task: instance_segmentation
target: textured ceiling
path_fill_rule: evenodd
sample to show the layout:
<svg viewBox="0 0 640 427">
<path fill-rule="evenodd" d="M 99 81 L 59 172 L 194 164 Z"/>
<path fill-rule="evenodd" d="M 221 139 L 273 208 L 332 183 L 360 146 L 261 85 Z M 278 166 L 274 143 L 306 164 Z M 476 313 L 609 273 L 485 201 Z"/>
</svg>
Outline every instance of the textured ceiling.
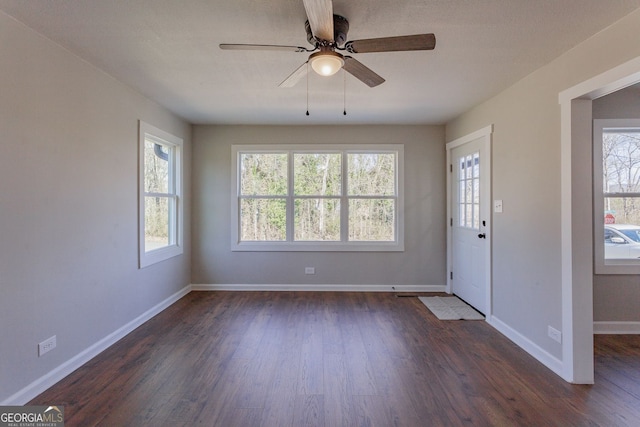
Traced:
<svg viewBox="0 0 640 427">
<path fill-rule="evenodd" d="M 341 73 L 326 79 L 311 73 L 308 82 L 309 116 L 305 115 L 307 100 L 307 80 L 303 80 L 293 88 L 278 88 L 278 84 L 306 60 L 307 54 L 290 52 L 224 51 L 217 48 L 220 43 L 282 44 L 307 46 L 304 24 L 307 17 L 301 0 L 0 0 L 0 9 L 128 85 L 193 123 L 256 124 L 437 124 L 445 122 L 495 94 L 640 6 L 640 0 L 335 0 L 333 12 L 344 16 L 350 21 L 349 40 L 366 38 L 434 32 L 438 42 L 434 51 L 356 54 L 352 55 L 387 80 L 382 85 L 371 89 L 351 76 Z M 347 116 L 342 114 L 346 96 Z"/>
</svg>

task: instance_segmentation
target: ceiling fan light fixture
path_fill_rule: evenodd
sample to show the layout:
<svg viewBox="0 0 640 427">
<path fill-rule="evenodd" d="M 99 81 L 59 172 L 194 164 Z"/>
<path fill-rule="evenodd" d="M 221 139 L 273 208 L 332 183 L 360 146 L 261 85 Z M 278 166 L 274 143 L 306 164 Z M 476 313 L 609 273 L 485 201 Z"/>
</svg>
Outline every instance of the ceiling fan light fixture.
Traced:
<svg viewBox="0 0 640 427">
<path fill-rule="evenodd" d="M 322 76 L 331 76 L 338 72 L 344 66 L 344 60 L 341 54 L 331 51 L 320 51 L 322 52 L 317 52 L 311 55 L 309 59 L 311 66 L 316 73 Z"/>
</svg>

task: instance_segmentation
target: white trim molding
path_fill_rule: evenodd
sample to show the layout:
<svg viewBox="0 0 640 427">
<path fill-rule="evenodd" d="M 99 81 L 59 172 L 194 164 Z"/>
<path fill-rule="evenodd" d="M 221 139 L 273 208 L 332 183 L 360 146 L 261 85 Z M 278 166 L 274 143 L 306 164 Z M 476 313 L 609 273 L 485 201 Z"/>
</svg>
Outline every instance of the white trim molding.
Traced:
<svg viewBox="0 0 640 427">
<path fill-rule="evenodd" d="M 327 292 L 430 292 L 446 292 L 446 285 L 395 285 L 391 284 L 387 285 L 371 284 L 358 285 L 340 284 L 192 284 L 190 288 L 194 291 L 304 291 Z"/>
<path fill-rule="evenodd" d="M 585 199 L 584 194 L 592 194 L 592 188 L 583 189 L 587 182 L 590 186 L 592 170 L 590 162 L 585 160 L 585 153 L 591 152 L 592 134 L 592 124 L 591 101 L 600 97 L 631 85 L 640 82 L 640 56 L 559 93 L 558 100 L 561 110 L 561 221 L 562 295 L 563 352 L 562 361 L 563 367 L 561 376 L 568 382 L 586 384 L 591 384 L 594 380 L 593 345 L 593 261 L 592 222 L 593 218 L 591 196 Z M 582 217 L 589 213 L 592 221 L 585 221 Z M 585 174 L 588 178 L 585 182 Z"/>
<path fill-rule="evenodd" d="M 594 321 L 593 326 L 594 330 L 594 334 L 640 334 L 640 321 Z"/>
<path fill-rule="evenodd" d="M 0 403 L 1 406 L 12 405 L 24 405 L 31 400 L 70 374 L 111 346 L 141 325 L 173 304 L 186 295 L 191 291 L 191 286 L 186 286 L 166 299 L 115 331 L 103 338 L 86 349 L 28 385 Z"/>
<path fill-rule="evenodd" d="M 546 351 L 511 327 L 494 316 L 486 318 L 487 322 L 497 330 L 544 365 L 558 375 L 562 377 L 563 371 L 563 362 Z"/>
</svg>

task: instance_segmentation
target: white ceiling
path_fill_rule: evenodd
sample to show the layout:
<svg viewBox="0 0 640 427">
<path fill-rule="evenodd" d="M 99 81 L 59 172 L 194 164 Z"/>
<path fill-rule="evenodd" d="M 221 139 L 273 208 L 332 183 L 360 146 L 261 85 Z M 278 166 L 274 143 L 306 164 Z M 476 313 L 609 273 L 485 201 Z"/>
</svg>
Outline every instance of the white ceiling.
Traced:
<svg viewBox="0 0 640 427">
<path fill-rule="evenodd" d="M 639 0 L 334 0 L 334 13 L 345 16 L 350 22 L 348 40 L 434 32 L 437 39 L 435 51 L 352 54 L 360 61 L 387 80 L 380 86 L 371 89 L 350 75 L 345 76 L 347 116 L 343 116 L 343 73 L 325 79 L 310 72 L 309 82 L 309 116 L 305 116 L 307 97 L 306 78 L 290 89 L 278 88 L 278 84 L 307 59 L 305 53 L 262 51 L 224 51 L 217 48 L 220 43 L 278 44 L 308 46 L 304 29 L 305 11 L 301 0 L 0 0 L 0 9 L 191 122 L 201 124 L 441 124 L 497 93 L 640 6 Z"/>
</svg>

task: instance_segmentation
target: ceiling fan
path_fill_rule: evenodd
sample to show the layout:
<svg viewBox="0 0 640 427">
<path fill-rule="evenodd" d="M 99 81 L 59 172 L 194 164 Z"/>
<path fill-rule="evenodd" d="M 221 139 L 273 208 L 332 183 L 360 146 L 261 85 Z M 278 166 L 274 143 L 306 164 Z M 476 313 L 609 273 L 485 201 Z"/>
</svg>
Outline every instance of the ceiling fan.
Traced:
<svg viewBox="0 0 640 427">
<path fill-rule="evenodd" d="M 257 44 L 220 44 L 220 49 L 239 50 L 264 50 L 306 52 L 313 52 L 306 61 L 281 83 L 279 87 L 292 87 L 309 72 L 306 64 L 310 64 L 314 71 L 323 76 L 329 76 L 334 74 L 342 68 L 370 87 L 378 86 L 386 80 L 351 56 L 342 54 L 336 51 L 344 51 L 348 53 L 364 53 L 421 50 L 431 50 L 435 48 L 435 37 L 433 33 L 346 41 L 349 24 L 346 18 L 333 14 L 333 7 L 332 0 L 303 0 L 304 5 L 308 19 L 305 24 L 308 42 L 314 47 L 310 49 L 299 46 L 271 45 Z"/>
</svg>

